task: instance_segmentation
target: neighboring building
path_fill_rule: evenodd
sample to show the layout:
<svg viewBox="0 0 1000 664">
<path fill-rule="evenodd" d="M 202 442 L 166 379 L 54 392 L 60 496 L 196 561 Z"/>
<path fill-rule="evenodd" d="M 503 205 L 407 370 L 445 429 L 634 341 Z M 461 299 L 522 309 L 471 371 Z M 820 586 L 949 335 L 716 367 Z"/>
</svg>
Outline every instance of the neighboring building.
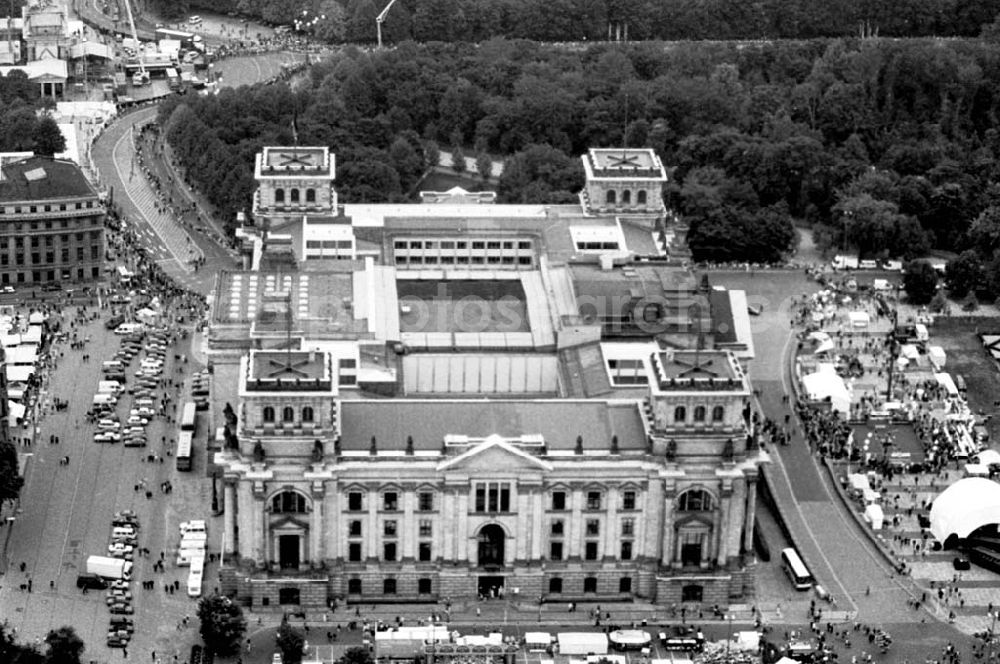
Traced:
<svg viewBox="0 0 1000 664">
<path fill-rule="evenodd" d="M 715 346 L 717 338 L 738 352 L 749 314 L 730 307 L 713 318 L 711 299 L 663 243 L 662 166 L 649 150 L 626 150 L 638 162 L 615 166 L 622 150 L 592 151 L 587 157 L 599 166 L 587 188 L 618 187 L 627 207 L 605 213 L 579 205 L 498 205 L 478 196 L 418 204 L 337 205 L 332 156 L 323 148 L 266 148 L 257 158 L 256 227 L 243 229 L 251 270 L 220 273 L 208 326 L 216 410 L 229 403 L 227 446 L 213 457 L 224 476 L 226 561 L 220 587 L 256 607 L 299 604 L 318 608 L 336 597 L 352 602 L 431 601 L 440 598 L 469 598 L 503 589 L 531 601 L 630 600 L 727 604 L 752 593 L 750 555 L 758 465 L 767 457 L 756 445 L 750 415 L 751 387 L 735 353 Z"/>
<path fill-rule="evenodd" d="M 85 282 L 101 279 L 106 251 L 104 224 L 105 210 L 97 192 L 87 180 L 79 166 L 69 161 L 38 157 L 31 157 L 12 162 L 4 162 L 0 170 L 0 284 L 13 286 L 42 284 L 52 282 Z"/>
</svg>

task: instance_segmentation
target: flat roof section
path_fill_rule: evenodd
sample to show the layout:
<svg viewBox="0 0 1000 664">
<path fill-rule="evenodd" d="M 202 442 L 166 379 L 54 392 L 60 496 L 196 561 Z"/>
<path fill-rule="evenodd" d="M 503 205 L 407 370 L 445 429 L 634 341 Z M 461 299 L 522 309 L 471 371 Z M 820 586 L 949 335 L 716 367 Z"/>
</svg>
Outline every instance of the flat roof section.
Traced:
<svg viewBox="0 0 1000 664">
<path fill-rule="evenodd" d="M 624 179 L 647 178 L 652 178 L 666 181 L 666 174 L 659 158 L 652 149 L 638 148 L 593 148 L 588 151 L 585 160 L 588 167 L 588 176 L 600 178 L 620 178 Z"/>
<path fill-rule="evenodd" d="M 525 292 L 519 279 L 499 280 L 427 280 L 398 278 L 397 283 L 400 311 L 400 328 L 402 332 L 432 333 L 437 332 L 460 333 L 510 332 L 530 332 Z"/>
<path fill-rule="evenodd" d="M 38 157 L 31 157 L 23 160 L 7 163 L 2 166 L 3 177 L 0 181 L 0 202 L 29 201 L 39 201 L 90 196 L 97 198 L 97 193 L 86 179 L 80 167 L 71 161 Z"/>
<path fill-rule="evenodd" d="M 327 370 L 327 355 L 321 352 L 305 351 L 255 351 L 251 355 L 250 377 L 259 380 L 292 380 L 296 379 L 313 380 L 329 378 Z"/>
<path fill-rule="evenodd" d="M 264 147 L 261 162 L 261 171 L 270 175 L 290 173 L 313 173 L 325 175 L 332 175 L 332 166 L 328 148 L 322 147 L 296 146 L 292 147 Z"/>
<path fill-rule="evenodd" d="M 436 451 L 441 450 L 446 434 L 483 438 L 495 434 L 505 437 L 518 437 L 529 434 L 541 434 L 549 450 L 575 450 L 577 436 L 582 436 L 584 452 L 609 450 L 612 436 L 616 434 L 622 451 L 641 451 L 646 449 L 646 436 L 638 403 L 611 404 L 601 401 L 560 401 L 424 400 L 387 400 L 382 401 L 342 401 L 340 413 L 342 426 L 341 446 L 344 451 L 368 451 L 374 435 L 378 451 L 405 451 L 408 436 L 413 438 L 415 450 Z"/>
</svg>

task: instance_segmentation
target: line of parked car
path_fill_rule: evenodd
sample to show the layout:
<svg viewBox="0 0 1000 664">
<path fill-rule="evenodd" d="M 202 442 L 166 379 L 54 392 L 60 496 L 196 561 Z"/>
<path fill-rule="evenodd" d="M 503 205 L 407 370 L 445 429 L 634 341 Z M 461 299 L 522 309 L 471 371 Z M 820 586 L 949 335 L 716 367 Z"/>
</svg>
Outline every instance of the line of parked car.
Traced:
<svg viewBox="0 0 1000 664">
<path fill-rule="evenodd" d="M 145 447 L 147 443 L 146 427 L 157 414 L 154 391 L 159 387 L 166 360 L 167 346 L 169 340 L 164 330 L 154 330 L 147 333 L 144 326 L 133 327 L 138 324 L 123 323 L 116 331 L 131 325 L 122 335 L 122 345 L 114 357 L 102 364 L 102 379 L 98 385 L 98 392 L 94 395 L 92 413 L 96 418 L 97 431 L 94 437 L 94 442 L 105 443 L 123 442 L 126 447 Z M 133 406 L 124 422 L 120 420 L 117 411 L 118 400 L 125 391 L 126 371 L 140 352 L 145 354 L 135 375 L 133 387 L 128 390 L 134 400 Z"/>
</svg>

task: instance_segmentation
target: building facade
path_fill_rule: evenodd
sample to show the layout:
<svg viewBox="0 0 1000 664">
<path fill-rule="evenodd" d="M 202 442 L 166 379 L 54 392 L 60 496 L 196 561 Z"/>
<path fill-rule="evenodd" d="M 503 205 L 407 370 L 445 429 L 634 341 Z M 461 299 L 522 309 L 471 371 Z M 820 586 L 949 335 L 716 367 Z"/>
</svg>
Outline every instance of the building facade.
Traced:
<svg viewBox="0 0 1000 664">
<path fill-rule="evenodd" d="M 689 602 L 722 603 L 745 597 L 753 581 L 744 563 L 751 546 L 759 452 L 747 444 L 750 385 L 735 359 L 727 352 L 660 353 L 649 361 L 655 367 L 646 400 L 356 400 L 339 398 L 334 362 L 322 353 L 253 351 L 242 362 L 236 446 L 218 453 L 215 461 L 224 468 L 226 555 L 239 562 L 223 572 L 223 588 L 255 607 L 288 605 L 321 606 L 335 598 L 356 602 L 411 602 L 512 592 L 525 601 L 614 601 L 639 597 L 662 603 Z"/>
<path fill-rule="evenodd" d="M 105 209 L 97 192 L 89 183 L 78 166 L 69 161 L 38 157 L 32 157 L 3 164 L 0 172 L 0 285 L 29 286 L 55 282 L 84 283 L 101 279 L 105 264 L 106 246 L 104 223 Z"/>
</svg>

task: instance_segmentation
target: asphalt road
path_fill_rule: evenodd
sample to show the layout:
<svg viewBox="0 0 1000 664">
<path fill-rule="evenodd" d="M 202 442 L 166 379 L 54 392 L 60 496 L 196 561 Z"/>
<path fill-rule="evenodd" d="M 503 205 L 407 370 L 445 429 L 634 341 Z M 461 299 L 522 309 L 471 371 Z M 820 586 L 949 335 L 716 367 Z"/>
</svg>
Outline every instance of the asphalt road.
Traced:
<svg viewBox="0 0 1000 664">
<path fill-rule="evenodd" d="M 132 593 L 137 596 L 137 646 L 152 647 L 164 628 L 160 618 L 193 610 L 192 602 L 181 593 L 166 597 L 161 586 L 167 580 L 186 581 L 186 572 L 168 564 L 166 574 L 152 574 L 152 563 L 162 551 L 171 552 L 175 524 L 169 530 L 166 525 L 195 514 L 204 515 L 210 506 L 201 499 L 189 500 L 186 493 L 176 491 L 169 498 L 158 489 L 162 481 L 183 482 L 168 457 L 164 463 L 146 463 L 147 454 L 164 455 L 174 437 L 174 426 L 157 417 L 147 426 L 148 448 L 126 448 L 122 444 L 94 443 L 95 426 L 84 418 L 100 376 L 101 361 L 110 358 L 120 345 L 117 337 L 105 331 L 102 319 L 88 323 L 79 333 L 92 339 L 82 350 L 71 350 L 66 342 L 55 346 L 59 359 L 40 404 L 59 399 L 70 402 L 67 411 L 50 410 L 41 421 L 37 443 L 18 451 L 31 453 L 21 505 L 6 546 L 10 565 L 0 585 L 1 616 L 17 628 L 21 639 L 29 642 L 62 625 L 72 624 L 87 644 L 86 660 L 109 661 L 115 659 L 103 645 L 109 617 L 102 592 L 81 593 L 75 586 L 77 574 L 84 570 L 87 556 L 105 554 L 109 539 L 111 518 L 116 510 L 134 509 L 140 517 L 139 545 L 154 552 L 149 560 L 137 558 Z M 169 351 L 164 377 L 179 376 L 172 368 L 174 352 L 190 354 L 184 342 Z M 122 397 L 117 410 L 123 421 L 128 415 L 132 397 Z M 153 496 L 150 500 L 133 488 L 143 477 Z M 141 580 L 156 579 L 158 591 L 139 590 Z M 19 589 L 31 576 L 32 593 Z M 56 446 L 48 442 L 53 434 L 62 441 Z M 68 466 L 58 462 L 66 454 L 71 458 Z M 135 373 L 139 361 L 135 358 L 129 374 Z M 19 563 L 26 563 L 26 573 L 19 573 Z"/>
<path fill-rule="evenodd" d="M 820 472 L 798 430 L 789 446 L 768 449 L 776 460 L 768 472 L 786 477 L 793 494 L 785 497 L 784 507 L 795 512 L 791 515 L 797 541 L 817 581 L 838 599 L 838 609 L 856 608 L 858 620 L 872 624 L 893 625 L 890 631 L 912 634 L 912 641 L 924 650 L 937 643 L 969 644 L 969 638 L 951 627 L 907 606 L 906 601 L 916 591 L 911 580 L 892 576 L 890 567 L 834 493 L 825 471 Z M 752 319 L 756 358 L 750 363 L 749 372 L 754 388 L 760 390 L 760 406 L 765 414 L 781 423 L 790 410 L 780 397 L 789 391 L 788 359 L 793 331 L 789 323 L 793 298 L 815 291 L 819 287 L 801 271 L 771 270 L 752 272 L 710 272 L 711 284 L 746 289 L 749 303 L 765 305 L 762 315 Z M 789 586 L 787 600 L 798 608 L 804 599 Z"/>
</svg>

